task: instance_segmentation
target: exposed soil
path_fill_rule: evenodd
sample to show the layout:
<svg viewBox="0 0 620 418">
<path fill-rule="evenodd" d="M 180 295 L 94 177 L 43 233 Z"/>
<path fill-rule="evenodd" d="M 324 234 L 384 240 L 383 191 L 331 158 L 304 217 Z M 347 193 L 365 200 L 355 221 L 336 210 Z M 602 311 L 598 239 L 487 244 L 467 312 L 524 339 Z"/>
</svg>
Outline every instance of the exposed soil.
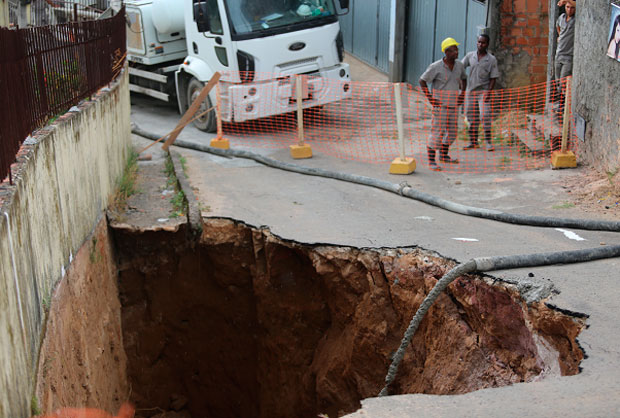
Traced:
<svg viewBox="0 0 620 418">
<path fill-rule="evenodd" d="M 63 407 L 96 407 L 115 414 L 121 404 L 129 398 L 129 390 L 126 372 L 127 365 L 125 352 L 122 341 L 120 306 L 118 295 L 115 259 L 105 219 L 103 219 L 90 238 L 78 252 L 66 274 L 53 293 L 52 300 L 44 301 L 43 308 L 47 310 L 51 303 L 39 360 L 36 393 L 39 409 L 46 414 Z"/>
<path fill-rule="evenodd" d="M 115 231 L 120 257 L 119 287 L 121 296 L 124 338 L 133 398 L 141 417 L 172 410 L 193 417 L 316 417 L 319 412 L 337 416 L 357 410 L 360 400 L 379 393 L 391 358 L 411 317 L 427 293 L 453 263 L 420 249 L 372 250 L 324 246 L 306 246 L 278 239 L 265 230 L 257 230 L 229 220 L 207 220 L 197 246 L 186 239 L 186 231 L 136 233 L 123 228 Z M 467 276 L 457 280 L 430 310 L 407 352 L 392 393 L 452 394 L 536 380 L 546 376 L 576 374 L 583 354 L 575 340 L 584 323 L 549 309 L 542 304 L 526 306 L 514 288 L 489 284 L 484 278 Z"/>
<path fill-rule="evenodd" d="M 127 397 L 137 405 L 137 417 L 176 418 L 207 417 L 316 417 L 320 412 L 333 417 L 357 410 L 363 398 L 377 395 L 381 389 L 389 363 L 414 312 L 435 283 L 454 263 L 433 253 L 416 248 L 372 249 L 304 245 L 279 239 L 264 229 L 256 229 L 231 220 L 205 219 L 197 239 L 184 217 L 173 218 L 163 158 L 140 164 L 139 193 L 128 201 L 127 211 L 111 214 L 114 239 L 109 240 L 105 223 L 77 254 L 71 268 L 55 292 L 46 335 L 41 351 L 37 392 L 43 413 L 64 406 L 93 406 L 114 413 Z M 542 303 L 525 304 L 514 287 L 479 276 L 465 276 L 454 282 L 431 308 L 408 349 L 391 393 L 453 394 L 535 380 L 550 376 L 577 374 L 583 354 L 576 340 L 584 321 L 550 309 Z M 585 189 L 575 177 L 574 190 Z M 116 244 L 117 261 L 114 265 L 112 243 Z"/>
<path fill-rule="evenodd" d="M 613 173 L 601 173 L 593 169 L 586 167 L 581 167 L 578 174 L 566 177 L 562 182 L 561 187 L 565 188 L 572 196 L 571 203 L 583 212 L 596 214 L 605 217 L 612 217 L 616 219 L 620 218 L 620 175 Z"/>
</svg>

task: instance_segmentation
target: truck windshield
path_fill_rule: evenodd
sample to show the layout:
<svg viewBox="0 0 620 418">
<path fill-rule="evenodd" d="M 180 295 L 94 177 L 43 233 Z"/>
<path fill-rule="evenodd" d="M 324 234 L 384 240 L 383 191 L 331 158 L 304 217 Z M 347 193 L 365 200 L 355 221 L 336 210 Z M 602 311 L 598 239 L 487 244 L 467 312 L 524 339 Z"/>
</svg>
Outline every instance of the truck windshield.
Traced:
<svg viewBox="0 0 620 418">
<path fill-rule="evenodd" d="M 225 0 L 233 31 L 238 37 L 247 38 L 259 37 L 296 29 L 300 27 L 309 27 L 324 23 L 327 21 L 332 22 L 336 20 L 334 5 L 332 0 Z"/>
</svg>

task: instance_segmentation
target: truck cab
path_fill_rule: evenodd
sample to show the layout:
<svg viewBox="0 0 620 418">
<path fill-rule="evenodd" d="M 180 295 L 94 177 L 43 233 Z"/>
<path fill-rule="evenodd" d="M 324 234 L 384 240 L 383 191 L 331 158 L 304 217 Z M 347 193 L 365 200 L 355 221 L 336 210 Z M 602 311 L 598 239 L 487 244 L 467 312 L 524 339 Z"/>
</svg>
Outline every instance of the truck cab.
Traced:
<svg viewBox="0 0 620 418">
<path fill-rule="evenodd" d="M 141 69 L 153 65 L 161 67 L 168 63 L 174 67 L 174 91 L 169 95 L 175 97 L 182 114 L 216 71 L 222 74 L 218 88 L 213 90 L 203 105 L 203 111 L 216 104 L 219 96 L 218 107 L 222 121 L 238 122 L 270 116 L 295 110 L 295 89 L 296 75 L 302 75 L 304 89 L 303 108 L 309 108 L 350 97 L 350 78 L 348 65 L 343 63 L 344 47 L 337 16 L 338 11 L 332 0 L 184 0 L 181 8 L 175 0 L 141 0 L 142 9 L 150 9 L 152 25 L 142 19 L 142 35 L 149 36 L 146 26 L 154 26 L 156 34 L 152 39 L 168 42 L 150 42 L 144 39 L 142 52 L 150 47 L 154 51 L 160 46 L 160 55 L 173 54 L 180 38 L 185 38 L 185 58 L 179 61 L 178 54 L 169 60 L 149 65 L 130 47 L 132 34 L 128 32 L 129 60 L 135 62 L 134 56 L 142 59 Z M 195 123 L 201 130 L 214 131 L 216 126 L 214 112 L 209 112 Z M 127 3 L 129 22 L 137 21 L 129 13 L 136 13 Z M 348 8 L 348 0 L 338 0 L 341 8 Z"/>
</svg>

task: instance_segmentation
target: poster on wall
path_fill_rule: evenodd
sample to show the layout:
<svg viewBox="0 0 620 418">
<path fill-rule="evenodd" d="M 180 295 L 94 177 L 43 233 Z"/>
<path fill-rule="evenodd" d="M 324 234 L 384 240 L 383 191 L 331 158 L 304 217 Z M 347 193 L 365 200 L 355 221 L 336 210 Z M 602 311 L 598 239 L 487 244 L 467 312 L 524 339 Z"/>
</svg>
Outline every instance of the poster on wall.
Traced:
<svg viewBox="0 0 620 418">
<path fill-rule="evenodd" d="M 611 15 L 609 33 L 607 49 L 607 56 L 614 59 L 620 61 L 620 5 L 615 4 L 611 4 Z"/>
</svg>

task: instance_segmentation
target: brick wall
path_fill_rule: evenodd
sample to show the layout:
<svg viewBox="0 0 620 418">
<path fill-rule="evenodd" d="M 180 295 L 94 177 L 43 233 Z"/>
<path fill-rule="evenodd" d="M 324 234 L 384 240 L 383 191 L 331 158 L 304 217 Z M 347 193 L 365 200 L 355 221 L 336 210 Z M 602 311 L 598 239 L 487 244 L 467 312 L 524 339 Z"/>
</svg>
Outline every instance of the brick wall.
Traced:
<svg viewBox="0 0 620 418">
<path fill-rule="evenodd" d="M 503 86 L 509 88 L 544 82 L 547 80 L 547 62 L 549 27 L 548 8 L 548 0 L 501 0 L 499 5 L 499 27 L 496 54 L 502 75 L 499 82 Z"/>
</svg>

